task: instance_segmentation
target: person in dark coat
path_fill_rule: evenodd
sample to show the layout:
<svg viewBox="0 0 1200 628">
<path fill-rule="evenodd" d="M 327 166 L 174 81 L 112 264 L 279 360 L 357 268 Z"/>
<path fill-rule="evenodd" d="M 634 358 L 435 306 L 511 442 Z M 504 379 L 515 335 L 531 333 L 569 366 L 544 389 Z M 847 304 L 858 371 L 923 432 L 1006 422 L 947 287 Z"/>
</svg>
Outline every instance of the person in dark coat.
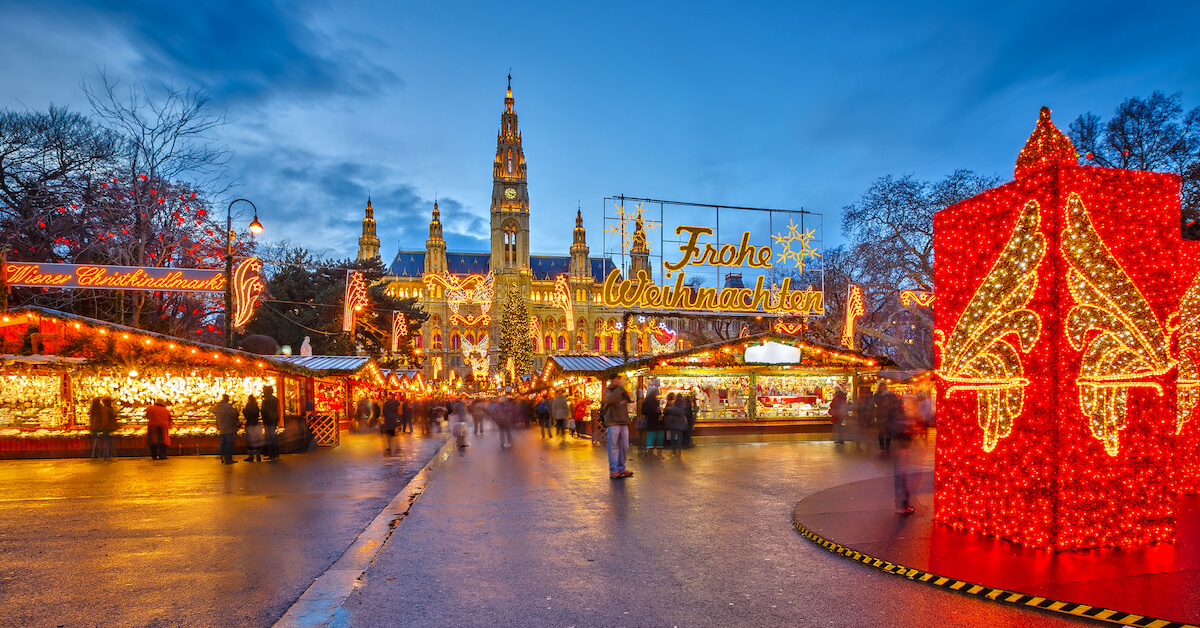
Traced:
<svg viewBox="0 0 1200 628">
<path fill-rule="evenodd" d="M 399 450 L 398 446 L 395 442 L 397 428 L 400 423 L 402 415 L 401 403 L 394 394 L 386 400 L 381 409 L 383 421 L 382 430 L 385 437 L 386 446 L 385 451 L 386 455 L 398 454 Z"/>
<path fill-rule="evenodd" d="M 847 395 L 840 385 L 835 388 L 835 392 L 830 405 L 830 414 L 833 425 L 836 443 L 840 444 L 844 443 L 849 419 L 849 411 Z"/>
<path fill-rule="evenodd" d="M 687 394 L 686 399 L 685 411 L 687 422 L 687 429 L 684 435 L 684 446 L 688 448 L 694 447 L 692 436 L 696 421 L 696 417 L 698 410 L 698 405 L 693 394 Z"/>
<path fill-rule="evenodd" d="M 279 461 L 279 449 L 277 431 L 279 423 L 278 399 L 274 395 L 274 390 L 272 386 L 264 386 L 261 413 L 265 437 L 265 453 L 267 460 L 275 462 Z"/>
<path fill-rule="evenodd" d="M 645 420 L 646 446 L 647 456 L 656 453 L 661 457 L 664 437 L 663 431 L 662 414 L 658 397 L 659 389 L 655 386 L 651 386 L 641 406 L 642 414 Z"/>
<path fill-rule="evenodd" d="M 370 404 L 371 406 L 371 413 L 368 428 L 372 430 L 376 429 L 379 427 L 382 414 L 382 407 L 376 400 L 372 399 Z"/>
<path fill-rule="evenodd" d="M 261 411 L 255 395 L 250 395 L 244 408 L 243 413 L 247 443 L 247 458 L 243 461 L 262 461 L 261 450 L 263 446 L 263 427 L 261 421 Z"/>
<path fill-rule="evenodd" d="M 219 447 L 219 452 L 222 464 L 232 464 L 237 462 L 233 457 L 234 443 L 237 432 L 241 426 L 238 420 L 238 412 L 230 403 L 229 394 L 224 394 L 221 401 L 214 406 L 213 411 L 216 421 L 220 440 Z"/>
<path fill-rule="evenodd" d="M 169 430 L 171 426 L 171 413 L 162 399 L 156 399 L 153 405 L 147 408 L 145 415 L 147 422 L 147 442 L 151 455 L 152 460 L 165 460 L 167 448 L 170 444 Z"/>
<path fill-rule="evenodd" d="M 681 394 L 676 397 L 672 394 L 668 399 L 667 406 L 664 411 L 664 427 L 671 432 L 671 437 L 674 456 L 681 456 L 681 450 L 684 440 L 684 435 L 688 428 L 686 413 L 687 399 Z"/>
<path fill-rule="evenodd" d="M 412 399 L 401 399 L 401 410 L 399 430 L 403 433 L 412 431 L 413 418 L 414 414 L 414 405 L 415 401 Z"/>
</svg>

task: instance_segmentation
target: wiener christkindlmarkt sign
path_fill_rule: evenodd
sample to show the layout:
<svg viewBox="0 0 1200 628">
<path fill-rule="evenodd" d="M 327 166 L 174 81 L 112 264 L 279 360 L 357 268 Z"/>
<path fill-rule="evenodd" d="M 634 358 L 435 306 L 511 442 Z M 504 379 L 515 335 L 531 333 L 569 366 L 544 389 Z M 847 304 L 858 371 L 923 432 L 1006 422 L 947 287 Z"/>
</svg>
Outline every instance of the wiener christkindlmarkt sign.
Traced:
<svg viewBox="0 0 1200 628">
<path fill-rule="evenodd" d="M 22 262 L 7 262 L 5 266 L 7 283 L 11 287 L 23 287 L 69 289 L 97 289 L 174 292 L 221 292 L 225 290 L 225 273 L 220 269 L 169 268 L 165 267 L 136 267 L 101 265 Z M 250 321 L 258 295 L 265 289 L 261 277 L 262 261 L 252 256 L 239 262 L 232 273 L 234 302 L 233 325 L 240 328 Z"/>
<path fill-rule="evenodd" d="M 648 219 L 642 203 L 628 213 L 621 204 L 605 232 L 613 234 L 621 247 L 621 256 L 629 258 L 628 274 L 614 268 L 607 274 L 601 293 L 603 305 L 616 308 L 762 313 L 803 316 L 824 314 L 823 291 L 810 285 L 798 286 L 798 279 L 821 253 L 813 246 L 818 240 L 815 229 L 796 224 L 791 215 L 808 212 L 733 208 L 747 211 L 789 214 L 788 224 L 781 232 L 771 234 L 772 244 L 752 245 L 753 231 L 741 231 L 737 244 L 714 242 L 714 229 L 706 226 L 679 225 L 674 229 L 679 251 L 676 259 L 661 259 L 661 272 L 666 283 L 660 285 L 653 280 L 649 260 L 652 255 L 646 231 L 659 228 L 662 222 Z M 722 286 L 688 285 L 688 271 L 706 269 L 717 274 L 718 281 L 723 281 L 722 270 L 746 270 L 757 275 L 751 286 Z M 773 269 L 780 272 L 772 273 L 778 283 L 767 278 Z M 663 204 L 668 201 L 648 201 Z"/>
<path fill-rule="evenodd" d="M 78 264 L 8 262 L 7 267 L 7 284 L 16 287 L 71 288 L 95 288 L 120 290 L 216 292 L 224 290 L 225 283 L 224 271 L 219 269 L 193 269 L 113 266 Z"/>
<path fill-rule="evenodd" d="M 935 478 L 935 521 L 1050 551 L 1174 542 L 1180 493 L 1195 493 L 1200 486 L 1200 427 L 1195 413 L 1200 402 L 1200 244 L 1180 239 L 1180 178 L 1173 174 L 1081 166 L 1071 141 L 1052 125 L 1046 108 L 1018 159 L 1013 181 L 938 212 L 934 218 L 938 430 Z"/>
</svg>

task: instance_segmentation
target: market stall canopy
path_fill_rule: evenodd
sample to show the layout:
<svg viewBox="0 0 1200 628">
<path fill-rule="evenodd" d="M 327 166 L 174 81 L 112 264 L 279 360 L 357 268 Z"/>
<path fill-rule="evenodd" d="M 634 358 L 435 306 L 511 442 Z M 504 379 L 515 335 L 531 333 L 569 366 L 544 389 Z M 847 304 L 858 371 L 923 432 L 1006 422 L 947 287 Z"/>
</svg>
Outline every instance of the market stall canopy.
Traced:
<svg viewBox="0 0 1200 628">
<path fill-rule="evenodd" d="M 772 332 L 766 332 L 663 354 L 635 359 L 623 364 L 618 363 L 605 369 L 604 376 L 609 377 L 617 373 L 660 367 L 710 367 L 717 368 L 737 365 L 752 366 L 842 367 L 864 370 L 875 370 L 880 366 L 881 359 L 851 350 L 802 340 L 794 336 Z"/>
<path fill-rule="evenodd" d="M 312 377 L 343 376 L 382 382 L 377 365 L 368 356 L 266 356 L 185 339 L 91 318 L 33 306 L 23 306 L 11 309 L 0 316 L 0 341 L 5 353 L 14 356 L 2 364 L 34 364 L 29 360 L 40 359 L 40 364 L 125 365 L 133 363 L 200 368 L 216 368 L 258 373 L 258 369 L 268 369 L 288 374 Z M 299 361 L 307 358 L 328 359 L 330 362 L 309 365 Z"/>
<path fill-rule="evenodd" d="M 0 365 L 9 366 L 16 364 L 33 365 L 62 364 L 81 364 L 86 363 L 86 358 L 65 358 L 60 356 L 48 355 L 24 355 L 0 354 Z"/>
<path fill-rule="evenodd" d="M 618 368 L 625 363 L 617 358 L 595 354 L 596 355 L 555 355 L 548 358 L 542 372 L 541 381 L 545 383 L 549 383 L 560 377 L 581 376 L 591 376 L 599 379 L 603 377 L 608 370 Z"/>
</svg>

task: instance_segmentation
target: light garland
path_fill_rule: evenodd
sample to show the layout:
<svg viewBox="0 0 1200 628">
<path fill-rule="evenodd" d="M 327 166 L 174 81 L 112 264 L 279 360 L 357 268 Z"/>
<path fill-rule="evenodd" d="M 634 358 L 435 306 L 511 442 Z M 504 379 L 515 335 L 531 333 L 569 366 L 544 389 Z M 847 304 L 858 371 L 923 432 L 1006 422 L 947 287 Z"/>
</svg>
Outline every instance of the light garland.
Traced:
<svg viewBox="0 0 1200 628">
<path fill-rule="evenodd" d="M 361 272 L 357 271 L 347 271 L 347 279 L 343 310 L 343 332 L 353 332 L 356 312 L 360 310 L 369 303 L 367 293 L 365 281 Z"/>
<path fill-rule="evenodd" d="M 253 315 L 257 298 L 266 287 L 261 278 L 262 262 L 256 256 L 242 260 L 234 270 L 232 279 L 233 283 L 234 301 L 233 326 L 240 329 L 249 323 Z"/>
<path fill-rule="evenodd" d="M 935 520 L 955 528 L 997 536 L 1028 546 L 1056 550 L 1134 546 L 1175 540 L 1178 482 L 1182 460 L 1176 456 L 1176 432 L 1193 424 L 1177 414 L 1170 322 L 1180 307 L 1180 296 L 1194 276 L 1196 265 L 1185 271 L 1179 267 L 1179 177 L 1165 174 L 1075 166 L 1073 149 L 1044 111 L 1017 164 L 1017 179 L 939 212 L 934 219 L 938 411 L 935 499 Z"/>
<path fill-rule="evenodd" d="M 852 283 L 848 287 L 843 328 L 841 339 L 841 345 L 851 350 L 855 349 L 854 337 L 856 320 L 865 314 L 865 306 L 862 288 Z"/>
<path fill-rule="evenodd" d="M 556 281 L 554 290 L 551 294 L 551 304 L 556 307 L 560 308 L 564 313 L 566 320 L 566 330 L 569 332 L 574 331 L 575 326 L 572 294 L 569 283 L 568 276 L 564 275 L 559 275 Z"/>
</svg>

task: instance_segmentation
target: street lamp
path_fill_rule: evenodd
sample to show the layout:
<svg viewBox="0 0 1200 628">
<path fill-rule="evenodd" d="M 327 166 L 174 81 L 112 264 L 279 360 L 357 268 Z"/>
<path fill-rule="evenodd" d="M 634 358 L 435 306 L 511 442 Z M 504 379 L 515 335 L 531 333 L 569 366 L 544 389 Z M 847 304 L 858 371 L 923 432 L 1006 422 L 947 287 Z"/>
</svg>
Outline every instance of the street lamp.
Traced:
<svg viewBox="0 0 1200 628">
<path fill-rule="evenodd" d="M 257 235 L 263 231 L 263 227 L 257 216 L 257 209 L 251 201 L 239 198 L 231 201 L 227 209 L 227 242 L 225 278 L 225 325 L 224 329 L 225 343 L 226 348 L 233 348 L 233 331 L 232 327 L 233 297 L 232 277 L 233 269 L 232 243 L 234 234 L 232 227 L 232 206 L 238 202 L 245 202 L 251 205 L 254 211 L 254 217 L 248 228 L 252 234 Z"/>
</svg>

